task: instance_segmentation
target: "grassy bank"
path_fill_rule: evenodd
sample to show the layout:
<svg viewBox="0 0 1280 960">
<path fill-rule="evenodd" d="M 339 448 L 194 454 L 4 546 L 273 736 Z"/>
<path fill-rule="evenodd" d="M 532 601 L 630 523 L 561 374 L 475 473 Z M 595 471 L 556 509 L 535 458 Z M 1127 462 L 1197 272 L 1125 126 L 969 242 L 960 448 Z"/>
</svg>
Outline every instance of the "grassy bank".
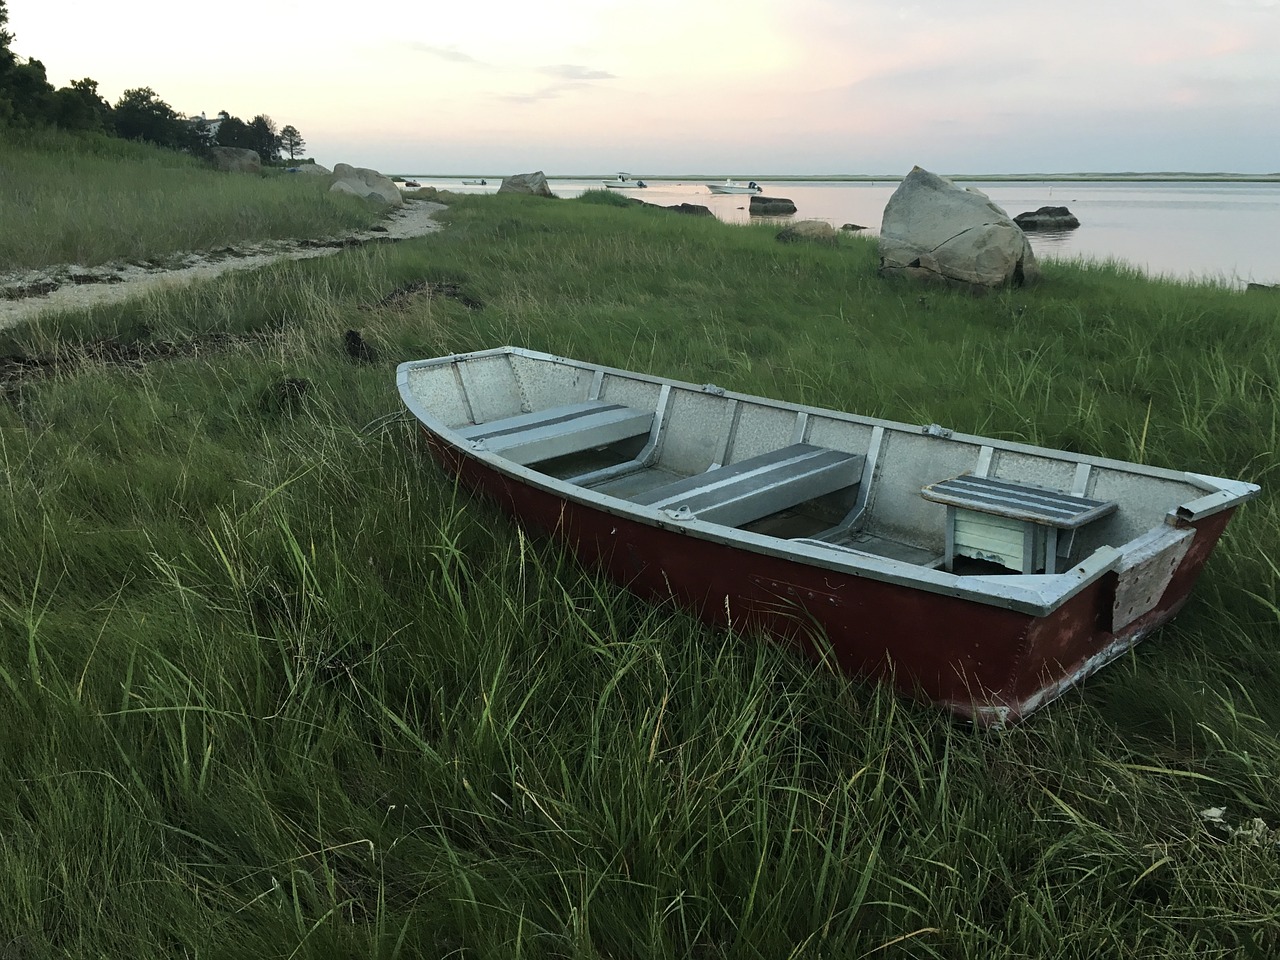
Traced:
<svg viewBox="0 0 1280 960">
<path fill-rule="evenodd" d="M 67 262 L 90 266 L 114 260 L 148 260 L 181 251 L 208 250 L 253 240 L 322 236 L 369 224 L 376 215 L 360 198 L 328 194 L 320 177 L 289 176 L 272 170 L 267 177 L 220 174 L 192 157 L 134 142 L 53 131 L 18 134 L 9 131 L 0 141 L 0 272 Z"/>
<path fill-rule="evenodd" d="M 10 332 L 8 349 L 61 362 L 9 385 L 0 415 L 0 768 L 0 944 L 21 956 L 759 958 L 1272 956 L 1280 949 L 1280 646 L 1275 459 L 1280 358 L 1275 303 L 1217 288 L 1150 281 L 1115 265 L 1047 264 L 1044 285 L 981 299 L 885 284 L 874 276 L 875 245 L 849 236 L 831 248 L 777 244 L 769 227 L 740 228 L 648 208 L 503 196 L 457 198 L 439 235 L 278 266 Z M 455 488 L 428 463 L 393 389 L 397 361 L 508 343 L 760 394 L 1260 482 L 1264 493 L 1235 519 L 1189 606 L 1170 627 L 1026 724 L 1001 734 L 978 733 L 878 688 L 831 675 L 781 650 L 633 600 Z M 357 329 L 378 355 L 358 363 L 343 351 L 344 330 Z M 1222 828 L 1200 818 L 1206 807 L 1226 807 Z M 160 343 L 174 358 L 137 363 Z"/>
</svg>

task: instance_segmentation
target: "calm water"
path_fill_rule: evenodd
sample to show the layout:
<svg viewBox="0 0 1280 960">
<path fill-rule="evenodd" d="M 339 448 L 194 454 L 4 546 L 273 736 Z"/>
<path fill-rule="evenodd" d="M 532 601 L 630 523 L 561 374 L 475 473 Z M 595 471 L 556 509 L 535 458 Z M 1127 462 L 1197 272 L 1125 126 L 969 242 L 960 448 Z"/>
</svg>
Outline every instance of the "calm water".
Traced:
<svg viewBox="0 0 1280 960">
<path fill-rule="evenodd" d="M 1280 283 L 1280 183 L 1092 183 L 1035 181 L 964 183 L 981 190 L 1012 216 L 1047 205 L 1067 206 L 1082 224 L 1078 229 L 1060 235 L 1028 234 L 1037 257 L 1121 259 L 1154 275 L 1217 280 L 1238 285 L 1248 282 Z M 792 219 L 825 219 L 837 227 L 849 222 L 867 226 L 870 234 L 877 233 L 885 204 L 897 186 L 897 182 L 760 182 L 765 195 L 792 199 L 798 210 Z M 703 181 L 654 181 L 647 189 L 622 191 L 652 203 L 667 205 L 688 202 L 705 205 L 726 222 L 747 223 L 749 195 L 711 195 Z M 422 184 L 462 192 L 495 193 L 501 180 L 491 178 L 486 186 L 463 186 L 458 179 L 417 178 Z M 577 196 L 588 189 L 603 188 L 599 180 L 550 180 L 551 190 L 561 197 Z"/>
</svg>

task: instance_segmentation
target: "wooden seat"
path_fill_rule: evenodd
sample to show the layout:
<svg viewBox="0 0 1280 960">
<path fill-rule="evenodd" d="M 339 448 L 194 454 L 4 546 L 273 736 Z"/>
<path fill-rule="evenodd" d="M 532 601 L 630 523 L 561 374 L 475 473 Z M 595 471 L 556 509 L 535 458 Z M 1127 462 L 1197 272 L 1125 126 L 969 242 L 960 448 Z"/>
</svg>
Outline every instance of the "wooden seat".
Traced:
<svg viewBox="0 0 1280 960">
<path fill-rule="evenodd" d="M 634 502 L 662 509 L 687 508 L 697 519 L 732 526 L 740 526 L 860 482 L 864 456 L 802 443 L 790 446 L 660 486 L 633 498 Z"/>
<path fill-rule="evenodd" d="M 502 456 L 518 464 L 527 465 L 593 449 L 624 440 L 646 435 L 650 432 L 654 418 L 653 412 L 600 401 L 588 401 L 515 416 L 462 428 L 457 432 L 475 448 Z"/>
</svg>

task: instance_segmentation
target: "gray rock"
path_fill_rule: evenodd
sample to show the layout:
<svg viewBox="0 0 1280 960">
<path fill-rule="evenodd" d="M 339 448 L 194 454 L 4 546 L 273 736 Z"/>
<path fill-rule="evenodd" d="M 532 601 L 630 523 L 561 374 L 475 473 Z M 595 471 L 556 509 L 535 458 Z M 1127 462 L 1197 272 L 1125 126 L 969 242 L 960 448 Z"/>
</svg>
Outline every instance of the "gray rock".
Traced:
<svg viewBox="0 0 1280 960">
<path fill-rule="evenodd" d="M 1035 211 L 1021 213 L 1013 218 L 1015 223 L 1025 231 L 1058 231 L 1078 228 L 1080 224 L 1079 220 L 1064 206 L 1043 206 Z"/>
<path fill-rule="evenodd" d="M 344 192 L 397 207 L 402 206 L 404 202 L 400 189 L 387 177 L 370 168 L 357 168 L 345 163 L 338 163 L 330 176 L 330 192 Z"/>
<path fill-rule="evenodd" d="M 978 289 L 1029 283 L 1038 278 L 1039 270 L 1026 235 L 1000 207 L 975 188 L 965 189 L 917 166 L 908 174 L 888 201 L 884 212 L 879 242 L 881 276 L 901 276 Z"/>
<path fill-rule="evenodd" d="M 852 223 L 844 223 L 840 229 L 843 231 L 852 232 L 861 231 L 867 229 L 865 226 Z"/>
<path fill-rule="evenodd" d="M 328 175 L 332 172 L 322 165 L 313 162 L 311 163 L 298 163 L 287 168 L 287 172 L 296 173 L 307 175 Z"/>
<path fill-rule="evenodd" d="M 261 174 L 261 162 L 259 154 L 253 150 L 221 146 L 213 146 L 210 151 L 211 159 L 216 169 L 226 172 L 235 172 L 255 174 Z"/>
<path fill-rule="evenodd" d="M 792 200 L 785 198 L 767 197 L 759 195 L 751 195 L 749 205 L 749 215 L 779 215 L 795 213 L 797 208 Z"/>
<path fill-rule="evenodd" d="M 521 174 L 504 177 L 497 193 L 514 193 L 527 194 L 550 198 L 554 196 L 542 171 L 538 171 L 531 173 Z"/>
<path fill-rule="evenodd" d="M 696 216 L 713 216 L 712 211 L 707 206 L 684 202 L 677 205 L 669 205 L 664 208 L 679 213 Z"/>
<path fill-rule="evenodd" d="M 1246 286 L 1246 293 L 1280 294 L 1280 285 L 1265 284 L 1253 282 L 1248 282 Z"/>
<path fill-rule="evenodd" d="M 824 221 L 816 220 L 803 220 L 790 225 L 776 235 L 776 239 L 781 242 L 798 242 L 805 241 L 832 244 L 836 242 L 836 233 L 832 225 Z"/>
</svg>

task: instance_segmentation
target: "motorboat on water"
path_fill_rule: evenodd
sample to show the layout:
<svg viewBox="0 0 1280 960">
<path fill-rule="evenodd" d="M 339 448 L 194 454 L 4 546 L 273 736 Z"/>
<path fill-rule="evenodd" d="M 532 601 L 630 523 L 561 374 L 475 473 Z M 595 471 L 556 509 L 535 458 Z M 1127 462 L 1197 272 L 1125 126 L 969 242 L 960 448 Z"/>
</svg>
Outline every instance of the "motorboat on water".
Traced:
<svg viewBox="0 0 1280 960">
<path fill-rule="evenodd" d="M 615 179 L 602 181 L 606 187 L 614 189 L 629 189 L 646 188 L 647 184 L 642 180 L 631 178 L 627 173 L 619 173 Z"/>
<path fill-rule="evenodd" d="M 707 184 L 708 189 L 714 194 L 753 194 L 762 192 L 762 188 L 754 181 L 750 181 L 746 184 L 741 184 L 729 178 L 722 184 Z"/>
<path fill-rule="evenodd" d="M 461 181 L 463 185 L 487 185 L 487 179 L 465 179 Z"/>
</svg>

